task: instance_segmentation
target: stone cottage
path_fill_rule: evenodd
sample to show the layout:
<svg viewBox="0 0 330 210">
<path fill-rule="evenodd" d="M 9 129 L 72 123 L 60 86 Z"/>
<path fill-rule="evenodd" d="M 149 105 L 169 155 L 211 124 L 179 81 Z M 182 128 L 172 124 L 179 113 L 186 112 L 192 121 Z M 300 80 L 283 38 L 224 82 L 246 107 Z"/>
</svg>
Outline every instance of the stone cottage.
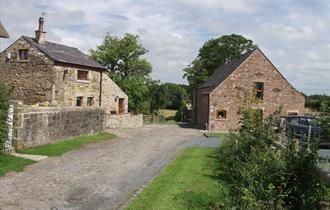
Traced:
<svg viewBox="0 0 330 210">
<path fill-rule="evenodd" d="M 275 112 L 282 105 L 282 115 L 304 115 L 305 97 L 292 86 L 283 76 L 259 48 L 247 52 L 239 57 L 221 66 L 209 77 L 207 81 L 197 88 L 193 95 L 193 122 L 203 128 L 208 130 L 223 131 L 235 130 L 239 127 L 240 109 L 243 100 L 239 96 L 243 92 L 248 92 L 253 93 L 255 98 L 259 103 L 255 103 L 255 109 L 260 110 L 263 118 Z"/>
<path fill-rule="evenodd" d="M 101 65 L 88 56 L 84 54 L 76 48 L 71 47 L 47 41 L 44 29 L 44 17 L 39 17 L 39 28 L 35 32 L 35 37 L 22 36 L 0 54 L 0 83 L 3 83 L 12 88 L 11 99 L 22 101 L 24 105 L 45 104 L 50 106 L 65 107 L 88 106 L 94 106 L 102 107 L 112 113 L 127 113 L 128 105 L 128 97 L 107 75 L 106 68 Z"/>
</svg>

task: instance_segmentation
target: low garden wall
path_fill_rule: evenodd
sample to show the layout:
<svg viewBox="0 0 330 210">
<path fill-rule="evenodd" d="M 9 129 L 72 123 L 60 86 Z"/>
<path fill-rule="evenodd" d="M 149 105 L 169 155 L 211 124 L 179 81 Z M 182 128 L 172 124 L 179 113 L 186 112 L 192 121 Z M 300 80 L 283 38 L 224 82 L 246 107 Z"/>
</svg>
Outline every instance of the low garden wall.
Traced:
<svg viewBox="0 0 330 210">
<path fill-rule="evenodd" d="M 29 106 L 23 107 L 17 106 L 19 107 L 15 107 L 13 144 L 16 148 L 29 147 L 49 143 L 82 135 L 87 135 L 107 131 L 111 128 L 135 128 L 143 126 L 143 122 L 142 115 L 132 115 L 128 114 L 118 115 L 111 115 L 107 113 L 105 109 L 98 107 L 33 107 Z"/>
<path fill-rule="evenodd" d="M 115 115 L 107 114 L 106 117 L 106 130 L 108 130 L 114 128 L 138 128 L 143 126 L 143 115 L 141 114 L 134 115 L 129 113 L 125 114 L 121 114 Z"/>
<path fill-rule="evenodd" d="M 76 136 L 92 134 L 104 131 L 105 119 L 105 111 L 101 108 L 68 108 L 46 107 L 18 107 L 15 112 L 14 125 L 14 136 L 13 140 L 16 148 L 27 147 L 48 143 L 61 139 L 65 139 Z"/>
</svg>

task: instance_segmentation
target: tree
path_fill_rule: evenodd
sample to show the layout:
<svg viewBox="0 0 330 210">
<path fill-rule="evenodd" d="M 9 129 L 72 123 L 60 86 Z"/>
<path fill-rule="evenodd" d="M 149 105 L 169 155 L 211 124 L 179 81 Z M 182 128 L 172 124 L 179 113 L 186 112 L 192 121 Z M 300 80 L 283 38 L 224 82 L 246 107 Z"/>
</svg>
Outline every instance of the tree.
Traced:
<svg viewBox="0 0 330 210">
<path fill-rule="evenodd" d="M 146 114 L 148 114 L 150 110 L 150 104 L 149 87 L 148 85 L 151 80 L 150 75 L 152 68 L 151 64 L 146 59 L 140 57 L 146 54 L 148 50 L 138 43 L 139 36 L 131 34 L 126 34 L 122 37 L 113 36 L 108 32 L 102 44 L 98 46 L 95 50 L 90 50 L 91 56 L 97 61 L 106 67 L 112 80 L 128 95 L 129 100 L 128 107 L 130 111 L 139 112 Z"/>
<path fill-rule="evenodd" d="M 108 32 L 103 42 L 103 43 L 94 50 L 90 50 L 91 56 L 97 61 L 106 67 L 110 72 L 123 76 L 121 77 L 136 76 L 148 77 L 152 71 L 152 67 L 150 63 L 146 59 L 141 57 L 149 51 L 137 42 L 139 38 L 137 35 L 129 34 L 128 33 L 121 37 L 113 36 Z"/>
<path fill-rule="evenodd" d="M 254 45 L 252 40 L 247 39 L 241 35 L 233 34 L 230 35 L 224 35 L 218 38 L 209 40 L 200 48 L 199 53 L 196 59 L 189 65 L 184 69 L 184 78 L 187 78 L 190 87 L 190 91 L 196 88 L 205 81 L 213 74 L 216 68 L 232 59 L 237 58 L 242 54 L 257 47 Z"/>
</svg>

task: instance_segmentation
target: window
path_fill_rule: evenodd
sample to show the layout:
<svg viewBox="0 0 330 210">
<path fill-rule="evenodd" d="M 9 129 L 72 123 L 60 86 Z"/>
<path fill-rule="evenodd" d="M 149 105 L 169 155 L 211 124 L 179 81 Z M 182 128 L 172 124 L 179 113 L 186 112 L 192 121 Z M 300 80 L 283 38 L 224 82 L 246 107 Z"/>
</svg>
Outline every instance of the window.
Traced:
<svg viewBox="0 0 330 210">
<path fill-rule="evenodd" d="M 293 124 L 298 124 L 298 118 L 288 118 L 287 121 L 288 123 Z"/>
<path fill-rule="evenodd" d="M 28 50 L 26 49 L 20 49 L 19 52 L 19 60 L 27 60 L 28 58 Z"/>
<path fill-rule="evenodd" d="M 255 85 L 256 96 L 255 94 L 256 99 L 264 100 L 263 99 L 264 83 L 260 82 L 256 82 Z"/>
<path fill-rule="evenodd" d="M 87 100 L 87 106 L 92 106 L 93 104 L 93 97 L 88 97 Z"/>
<path fill-rule="evenodd" d="M 86 71 L 78 70 L 77 77 L 78 80 L 88 80 L 88 71 Z"/>
<path fill-rule="evenodd" d="M 77 97 L 76 100 L 76 106 L 82 106 L 83 98 L 84 97 Z"/>
<path fill-rule="evenodd" d="M 298 112 L 294 111 L 288 111 L 287 115 L 291 116 L 295 116 L 298 115 Z"/>
<path fill-rule="evenodd" d="M 217 111 L 217 113 L 216 118 L 219 119 L 226 119 L 227 115 L 226 110 L 219 110 L 221 111 Z"/>
<path fill-rule="evenodd" d="M 307 118 L 299 118 L 299 124 L 307 126 L 309 125 Z"/>
</svg>

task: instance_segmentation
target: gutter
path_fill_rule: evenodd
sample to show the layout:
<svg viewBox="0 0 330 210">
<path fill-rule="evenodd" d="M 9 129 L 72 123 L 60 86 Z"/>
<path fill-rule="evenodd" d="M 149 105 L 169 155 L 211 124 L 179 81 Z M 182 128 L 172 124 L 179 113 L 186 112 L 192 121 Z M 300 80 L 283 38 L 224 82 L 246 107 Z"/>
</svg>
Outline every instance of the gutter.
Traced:
<svg viewBox="0 0 330 210">
<path fill-rule="evenodd" d="M 100 86 L 99 90 L 100 88 L 99 95 L 99 106 L 103 105 L 102 104 L 101 99 L 102 101 L 102 85 L 103 75 L 103 71 L 100 71 Z"/>
</svg>

